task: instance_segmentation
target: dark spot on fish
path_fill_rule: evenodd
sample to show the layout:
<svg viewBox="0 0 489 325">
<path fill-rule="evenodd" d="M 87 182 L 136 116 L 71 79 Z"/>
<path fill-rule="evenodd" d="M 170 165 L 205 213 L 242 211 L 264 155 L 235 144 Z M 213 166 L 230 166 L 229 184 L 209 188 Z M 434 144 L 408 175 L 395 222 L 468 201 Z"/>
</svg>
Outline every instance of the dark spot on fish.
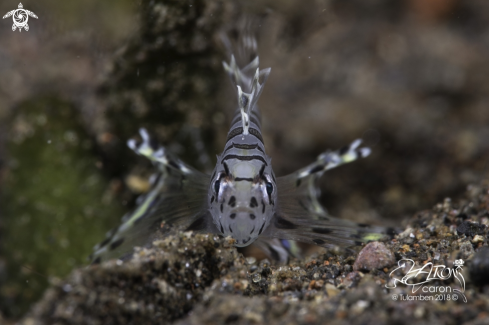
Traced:
<svg viewBox="0 0 489 325">
<path fill-rule="evenodd" d="M 332 230 L 325 228 L 312 228 L 312 230 L 314 233 L 323 234 L 329 234 L 333 232 Z"/>
<path fill-rule="evenodd" d="M 229 225 L 229 230 L 232 234 L 233 233 L 233 229 L 232 231 L 231 225 Z"/>
<path fill-rule="evenodd" d="M 261 227 L 259 231 L 258 235 L 261 235 L 262 232 L 265 224 L 265 222 L 264 222 Z"/>
<path fill-rule="evenodd" d="M 263 200 L 262 201 L 262 213 L 266 212 L 265 211 L 265 204 Z"/>
<path fill-rule="evenodd" d="M 213 180 L 216 174 L 216 171 L 214 171 L 211 177 L 211 180 Z"/>
<path fill-rule="evenodd" d="M 345 146 L 343 147 L 339 150 L 339 154 L 340 156 L 346 154 L 348 151 L 350 147 L 351 146 Z"/>
<path fill-rule="evenodd" d="M 369 225 L 364 223 L 358 223 L 358 226 L 364 228 L 365 228 L 369 227 Z"/>
<path fill-rule="evenodd" d="M 223 164 L 225 171 L 226 175 L 229 176 L 230 172 L 229 173 L 229 168 L 226 162 L 223 162 Z"/>
<path fill-rule="evenodd" d="M 295 224 L 287 220 L 280 216 L 276 215 L 275 214 L 275 219 L 274 224 L 277 228 L 282 229 L 296 229 L 297 227 Z"/>
<path fill-rule="evenodd" d="M 256 216 L 254 214 L 250 214 L 250 218 L 251 220 L 255 220 Z"/>
<path fill-rule="evenodd" d="M 221 202 L 220 209 L 221 213 L 223 213 L 223 205 Z"/>
<path fill-rule="evenodd" d="M 109 238 L 111 237 L 107 238 L 99 244 L 99 248 L 101 248 L 105 246 L 110 242 L 111 238 Z"/>
<path fill-rule="evenodd" d="M 168 163 L 169 165 L 177 169 L 180 169 L 180 167 L 177 163 L 172 160 L 169 160 Z"/>
<path fill-rule="evenodd" d="M 324 168 L 324 166 L 320 165 L 319 165 L 315 167 L 308 172 L 311 174 L 312 174 L 323 170 Z"/>
<path fill-rule="evenodd" d="M 213 195 L 210 202 L 212 204 L 214 202 L 215 198 Z"/>
<path fill-rule="evenodd" d="M 250 207 L 253 208 L 258 206 L 258 203 L 255 197 L 252 197 L 250 203 Z"/>
<path fill-rule="evenodd" d="M 235 207 L 236 203 L 236 199 L 235 196 L 231 196 L 231 197 L 228 203 L 231 207 Z"/>
<path fill-rule="evenodd" d="M 298 178 L 296 182 L 296 187 L 299 187 L 301 184 L 301 178 Z"/>
<path fill-rule="evenodd" d="M 318 245 L 322 245 L 326 243 L 324 240 L 318 239 L 313 239 L 313 242 Z"/>
<path fill-rule="evenodd" d="M 221 233 L 225 234 L 224 233 L 224 230 L 221 222 L 219 220 Z"/>
<path fill-rule="evenodd" d="M 121 238 L 119 239 L 114 242 L 110 244 L 110 250 L 113 250 L 120 246 L 124 241 L 124 238 Z"/>
<path fill-rule="evenodd" d="M 153 151 L 157 151 L 159 147 L 159 144 L 156 138 L 151 137 L 149 140 L 149 144 Z"/>
<path fill-rule="evenodd" d="M 231 213 L 233 214 L 229 214 L 231 215 L 229 216 L 231 219 L 235 219 L 236 218 L 236 214 L 235 213 Z"/>
<path fill-rule="evenodd" d="M 254 226 L 250 232 L 250 236 L 252 234 L 255 229 L 255 228 Z"/>
<path fill-rule="evenodd" d="M 101 261 L 101 257 L 97 257 L 92 263 L 93 264 L 99 264 Z"/>
</svg>

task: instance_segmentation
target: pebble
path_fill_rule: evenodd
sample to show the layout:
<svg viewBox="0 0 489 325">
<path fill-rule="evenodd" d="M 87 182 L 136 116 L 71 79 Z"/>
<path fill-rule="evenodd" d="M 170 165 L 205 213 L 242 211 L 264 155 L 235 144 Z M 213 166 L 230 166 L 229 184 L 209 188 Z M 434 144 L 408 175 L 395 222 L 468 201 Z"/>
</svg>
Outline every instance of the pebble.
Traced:
<svg viewBox="0 0 489 325">
<path fill-rule="evenodd" d="M 376 269 L 381 269 L 385 267 L 388 267 L 396 263 L 394 255 L 383 243 L 379 242 L 371 242 L 366 245 L 360 252 L 352 268 L 356 271 L 368 271 Z"/>
</svg>

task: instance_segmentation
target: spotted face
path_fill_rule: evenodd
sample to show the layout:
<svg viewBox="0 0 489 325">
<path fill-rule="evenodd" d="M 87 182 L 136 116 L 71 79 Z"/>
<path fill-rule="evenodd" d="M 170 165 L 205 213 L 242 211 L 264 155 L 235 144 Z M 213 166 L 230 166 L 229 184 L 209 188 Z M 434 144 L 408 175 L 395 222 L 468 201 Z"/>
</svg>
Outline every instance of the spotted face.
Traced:
<svg viewBox="0 0 489 325">
<path fill-rule="evenodd" d="M 208 197 L 210 205 L 210 210 L 215 224 L 223 236 L 232 236 L 236 241 L 236 246 L 241 247 L 251 244 L 268 226 L 275 211 L 275 204 L 277 196 L 277 191 L 273 173 L 269 164 L 256 160 L 244 161 L 237 159 L 229 159 L 216 166 L 222 166 L 221 170 L 217 168 L 211 180 Z"/>
</svg>

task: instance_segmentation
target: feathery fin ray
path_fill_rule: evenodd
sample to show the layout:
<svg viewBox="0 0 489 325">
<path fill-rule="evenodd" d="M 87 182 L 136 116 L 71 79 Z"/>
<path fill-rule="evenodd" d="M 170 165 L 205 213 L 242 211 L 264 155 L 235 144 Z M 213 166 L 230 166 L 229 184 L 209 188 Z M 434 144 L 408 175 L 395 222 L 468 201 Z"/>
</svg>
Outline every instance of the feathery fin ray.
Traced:
<svg viewBox="0 0 489 325">
<path fill-rule="evenodd" d="M 361 225 L 349 220 L 340 219 L 329 216 L 318 200 L 320 192 L 316 185 L 317 181 L 325 171 L 370 155 L 370 149 L 365 147 L 360 148 L 361 140 L 357 139 L 348 146 L 337 151 L 328 151 L 320 154 L 315 162 L 289 175 L 277 178 L 278 196 L 279 204 L 273 221 L 267 230 L 262 234 L 266 237 L 293 240 L 330 248 L 338 246 L 343 247 L 354 246 L 366 241 L 381 239 L 394 230 L 389 228 Z"/>
<path fill-rule="evenodd" d="M 206 200 L 209 181 L 210 177 L 185 164 L 168 152 L 164 147 L 154 143 L 145 129 L 140 129 L 141 144 L 134 140 L 128 140 L 128 146 L 138 154 L 146 157 L 156 165 L 159 171 L 151 179 L 152 187 L 150 191 L 138 198 L 138 205 L 135 210 L 125 215 L 120 226 L 107 233 L 106 239 L 94 248 L 94 252 L 90 258 L 92 262 L 98 262 L 113 258 L 119 258 L 131 252 L 134 247 L 148 244 L 160 228 L 163 223 L 174 225 L 185 229 L 198 223 L 200 227 L 192 230 L 217 233 L 212 224 L 211 217 L 208 212 Z"/>
</svg>

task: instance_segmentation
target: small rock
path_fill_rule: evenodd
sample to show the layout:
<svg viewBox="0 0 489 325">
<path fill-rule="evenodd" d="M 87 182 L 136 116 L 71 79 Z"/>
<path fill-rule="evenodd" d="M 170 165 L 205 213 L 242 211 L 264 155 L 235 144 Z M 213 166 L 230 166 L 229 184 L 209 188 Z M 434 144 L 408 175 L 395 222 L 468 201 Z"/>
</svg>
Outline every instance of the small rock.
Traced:
<svg viewBox="0 0 489 325">
<path fill-rule="evenodd" d="M 472 240 L 473 243 L 484 242 L 484 237 L 479 235 L 475 235 L 473 239 Z"/>
<path fill-rule="evenodd" d="M 343 281 L 343 285 L 348 288 L 350 288 L 356 286 L 360 281 L 362 279 L 363 273 L 359 272 L 351 272 L 345 277 Z"/>
<path fill-rule="evenodd" d="M 470 277 L 473 282 L 477 285 L 482 285 L 489 284 L 489 247 L 486 246 L 481 248 L 474 256 L 470 265 L 469 270 Z"/>
<path fill-rule="evenodd" d="M 339 288 L 338 290 L 334 285 L 328 283 L 328 284 L 325 285 L 325 289 L 329 298 L 333 297 L 339 294 L 340 292 Z"/>
<path fill-rule="evenodd" d="M 371 242 L 366 245 L 360 252 L 352 268 L 356 271 L 379 269 L 393 265 L 396 261 L 394 255 L 383 243 L 379 242 Z"/>
<path fill-rule="evenodd" d="M 462 235 L 463 234 L 467 236 L 473 236 L 484 230 L 485 226 L 475 222 L 465 221 L 458 226 L 456 230 L 458 235 Z"/>
</svg>

